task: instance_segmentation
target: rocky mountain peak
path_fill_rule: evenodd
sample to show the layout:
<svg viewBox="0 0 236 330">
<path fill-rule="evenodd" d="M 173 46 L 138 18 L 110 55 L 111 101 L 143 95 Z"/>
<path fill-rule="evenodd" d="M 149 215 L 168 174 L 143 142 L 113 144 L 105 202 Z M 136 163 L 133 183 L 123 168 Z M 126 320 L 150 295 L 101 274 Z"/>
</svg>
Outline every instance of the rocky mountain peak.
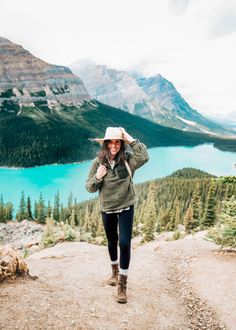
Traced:
<svg viewBox="0 0 236 330">
<path fill-rule="evenodd" d="M 203 116 L 197 111 L 190 106 L 177 90 L 172 82 L 168 80 L 159 73 L 151 77 L 147 77 L 135 70 L 126 71 L 122 70 L 110 69 L 106 65 L 86 64 L 80 66 L 79 61 L 77 64 L 71 66 L 72 71 L 81 76 L 85 85 L 91 96 L 100 101 L 111 106 L 120 108 L 121 109 L 153 121 L 162 125 L 179 129 L 186 131 L 190 131 L 206 133 L 228 134 L 222 126 L 214 122 Z"/>
<path fill-rule="evenodd" d="M 74 75 L 69 68 L 57 65 L 52 65 L 34 56 L 28 51 L 21 46 L 14 43 L 4 38 L 0 38 L 0 111 L 4 111 L 17 112 L 18 115 L 35 107 L 39 106 L 43 109 L 49 111 L 62 105 L 72 105 L 79 106 L 85 101 L 91 99 L 86 90 L 80 78 Z"/>
<path fill-rule="evenodd" d="M 155 115 L 152 110 L 160 108 L 156 100 L 153 105 L 149 97 L 137 83 L 135 77 L 123 70 L 117 70 L 113 68 L 110 68 L 105 65 L 90 64 L 79 67 L 78 63 L 70 66 L 73 72 L 81 77 L 90 95 L 99 101 L 114 107 L 119 108 L 133 114 L 140 115 L 140 116 L 151 120 L 155 120 Z"/>
</svg>

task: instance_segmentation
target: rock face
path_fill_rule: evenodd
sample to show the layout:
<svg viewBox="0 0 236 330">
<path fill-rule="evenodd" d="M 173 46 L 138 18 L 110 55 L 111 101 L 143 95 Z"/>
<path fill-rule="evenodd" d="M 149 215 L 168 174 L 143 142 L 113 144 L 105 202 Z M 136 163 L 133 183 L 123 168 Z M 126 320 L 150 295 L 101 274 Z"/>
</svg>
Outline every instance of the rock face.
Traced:
<svg viewBox="0 0 236 330">
<path fill-rule="evenodd" d="M 48 111 L 52 111 L 60 105 L 71 105 L 80 106 L 83 102 L 91 99 L 88 94 L 80 78 L 76 76 L 66 67 L 49 64 L 35 57 L 19 45 L 17 45 L 4 38 L 0 38 L 0 111 L 16 112 L 17 116 L 33 107 L 40 107 L 41 110 Z"/>
<path fill-rule="evenodd" d="M 114 69 L 110 69 L 103 65 L 86 64 L 86 65 L 80 68 L 76 64 L 71 66 L 72 71 L 81 76 L 81 78 L 84 82 L 87 89 L 91 96 L 103 103 L 126 111 L 132 114 L 138 115 L 147 119 L 158 122 L 157 114 L 162 111 L 158 101 L 148 95 L 137 83 L 136 79 L 126 71 L 118 71 Z"/>
<path fill-rule="evenodd" d="M 30 247 L 34 245 L 38 245 L 41 240 L 42 234 L 44 229 L 43 225 L 37 224 L 37 223 L 33 221 L 24 220 L 21 222 L 11 221 L 6 224 L 2 223 L 0 223 L 0 244 L 5 245 L 10 244 L 16 248 L 17 249 L 22 249 L 26 247 Z"/>
<path fill-rule="evenodd" d="M 183 130 L 188 131 L 193 131 L 207 133 L 224 133 L 224 129 L 218 124 L 208 119 L 192 108 L 188 104 L 176 89 L 172 83 L 163 77 L 159 73 L 155 76 L 147 78 L 137 74 L 135 75 L 137 84 L 142 88 L 148 96 L 152 99 L 158 100 L 162 111 L 159 116 L 158 121 L 161 125 L 170 126 Z"/>
<path fill-rule="evenodd" d="M 79 61 L 74 63 L 70 66 L 73 72 L 79 75 L 83 81 L 90 95 L 99 101 L 104 103 L 121 109 L 153 121 L 162 125 L 188 131 L 206 133 L 223 134 L 227 131 L 220 125 L 208 119 L 190 107 L 180 94 L 175 88 L 174 85 L 159 74 L 155 76 L 147 78 L 136 72 L 119 71 L 114 69 L 110 69 L 104 65 L 98 65 L 87 63 L 81 65 Z"/>
</svg>

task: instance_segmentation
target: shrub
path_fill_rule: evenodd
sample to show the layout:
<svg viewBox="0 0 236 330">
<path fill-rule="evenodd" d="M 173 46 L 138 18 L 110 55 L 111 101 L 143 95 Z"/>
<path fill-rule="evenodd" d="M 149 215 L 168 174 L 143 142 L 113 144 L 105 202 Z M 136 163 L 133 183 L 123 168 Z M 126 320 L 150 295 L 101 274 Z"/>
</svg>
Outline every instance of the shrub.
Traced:
<svg viewBox="0 0 236 330">
<path fill-rule="evenodd" d="M 173 233 L 172 240 L 176 240 L 184 238 L 185 234 L 183 231 L 177 230 Z"/>
<path fill-rule="evenodd" d="M 46 227 L 42 236 L 42 239 L 41 243 L 44 248 L 48 247 L 53 246 L 59 242 L 66 241 L 76 241 L 78 238 L 78 234 L 76 230 L 72 228 L 69 224 L 59 223 L 55 223 L 55 221 L 51 218 L 47 218 L 46 221 Z"/>
</svg>

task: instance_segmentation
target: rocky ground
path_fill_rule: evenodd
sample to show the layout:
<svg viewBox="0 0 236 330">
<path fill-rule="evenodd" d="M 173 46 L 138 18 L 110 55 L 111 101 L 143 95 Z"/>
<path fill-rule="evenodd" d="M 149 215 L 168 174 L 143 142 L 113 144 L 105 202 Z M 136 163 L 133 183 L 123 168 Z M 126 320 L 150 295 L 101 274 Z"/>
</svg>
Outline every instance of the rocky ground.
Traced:
<svg viewBox="0 0 236 330">
<path fill-rule="evenodd" d="M 0 329 L 121 329 L 166 329 L 170 330 L 203 329 L 236 329 L 236 256 L 232 254 L 223 254 L 216 252 L 216 245 L 204 239 L 205 232 L 200 232 L 194 235 L 190 235 L 178 241 L 165 241 L 163 236 L 157 237 L 156 241 L 140 246 L 138 240 L 133 240 L 132 257 L 128 282 L 128 303 L 123 305 L 117 303 L 114 298 L 116 287 L 107 286 L 104 281 L 109 274 L 110 269 L 107 248 L 80 242 L 58 244 L 54 247 L 42 250 L 31 255 L 26 260 L 31 274 L 39 276 L 37 280 L 33 280 L 26 278 L 19 278 L 13 283 L 3 282 L 0 286 Z"/>
<path fill-rule="evenodd" d="M 19 250 L 23 250 L 27 248 L 29 253 L 32 253 L 36 251 L 35 247 L 38 246 L 42 236 L 44 230 L 44 226 L 33 221 L 23 220 L 22 222 L 10 221 L 6 224 L 4 223 L 0 223 L 0 244 L 3 245 L 10 244 Z"/>
</svg>

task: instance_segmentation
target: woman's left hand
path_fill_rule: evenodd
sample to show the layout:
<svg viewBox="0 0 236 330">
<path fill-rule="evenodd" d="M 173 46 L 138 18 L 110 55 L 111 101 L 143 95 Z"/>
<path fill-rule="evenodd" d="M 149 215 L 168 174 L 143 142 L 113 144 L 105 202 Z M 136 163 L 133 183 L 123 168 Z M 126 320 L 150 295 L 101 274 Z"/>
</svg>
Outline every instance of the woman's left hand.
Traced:
<svg viewBox="0 0 236 330">
<path fill-rule="evenodd" d="M 126 132 L 124 128 L 120 127 L 119 128 L 121 129 L 123 136 L 123 138 L 129 141 L 129 143 L 131 143 L 136 140 L 131 136 L 131 135 Z"/>
</svg>

